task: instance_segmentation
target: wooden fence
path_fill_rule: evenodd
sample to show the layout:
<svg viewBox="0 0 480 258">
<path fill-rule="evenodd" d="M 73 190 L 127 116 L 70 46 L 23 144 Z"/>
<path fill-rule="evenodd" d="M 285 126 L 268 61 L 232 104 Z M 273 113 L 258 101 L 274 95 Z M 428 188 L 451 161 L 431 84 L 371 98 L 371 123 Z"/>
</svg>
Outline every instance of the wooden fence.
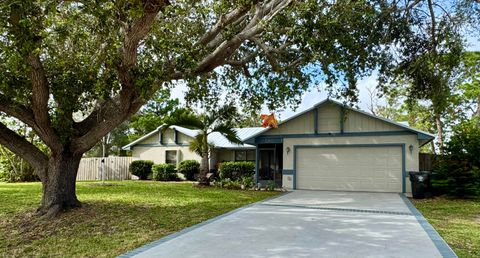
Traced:
<svg viewBox="0 0 480 258">
<path fill-rule="evenodd" d="M 106 180 L 127 180 L 131 179 L 131 175 L 128 170 L 129 166 L 132 161 L 132 157 L 109 157 L 103 158 L 99 157 L 97 158 L 83 158 L 82 157 L 77 175 L 77 181 Z M 104 161 L 102 164 L 102 159 Z"/>
<path fill-rule="evenodd" d="M 427 153 L 419 153 L 419 170 L 422 171 L 432 171 L 433 167 L 435 163 L 436 155 Z"/>
</svg>

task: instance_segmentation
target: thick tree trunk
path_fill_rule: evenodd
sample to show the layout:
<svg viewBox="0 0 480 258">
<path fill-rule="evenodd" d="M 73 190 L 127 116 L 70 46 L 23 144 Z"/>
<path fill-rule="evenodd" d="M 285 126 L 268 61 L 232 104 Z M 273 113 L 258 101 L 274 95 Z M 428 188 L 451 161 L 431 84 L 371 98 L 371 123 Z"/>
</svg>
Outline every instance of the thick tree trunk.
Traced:
<svg viewBox="0 0 480 258">
<path fill-rule="evenodd" d="M 42 179 L 43 194 L 40 206 L 37 211 L 39 215 L 44 215 L 48 217 L 53 217 L 62 211 L 81 206 L 81 204 L 76 195 L 76 178 L 81 156 L 75 156 L 68 152 L 63 152 L 57 155 L 52 155 L 49 161 L 48 168 L 47 177 Z"/>
</svg>

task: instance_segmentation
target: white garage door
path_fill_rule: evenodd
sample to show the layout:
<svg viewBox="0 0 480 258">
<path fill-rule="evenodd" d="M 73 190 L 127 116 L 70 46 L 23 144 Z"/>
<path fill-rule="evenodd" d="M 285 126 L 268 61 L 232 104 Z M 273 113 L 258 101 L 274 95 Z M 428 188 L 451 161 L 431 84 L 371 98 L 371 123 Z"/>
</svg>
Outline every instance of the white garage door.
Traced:
<svg viewBox="0 0 480 258">
<path fill-rule="evenodd" d="M 336 190 L 353 191 L 399 192 L 402 192 L 402 160 L 401 147 L 324 147 L 320 148 L 301 148 L 297 149 L 296 162 L 296 189 Z"/>
</svg>

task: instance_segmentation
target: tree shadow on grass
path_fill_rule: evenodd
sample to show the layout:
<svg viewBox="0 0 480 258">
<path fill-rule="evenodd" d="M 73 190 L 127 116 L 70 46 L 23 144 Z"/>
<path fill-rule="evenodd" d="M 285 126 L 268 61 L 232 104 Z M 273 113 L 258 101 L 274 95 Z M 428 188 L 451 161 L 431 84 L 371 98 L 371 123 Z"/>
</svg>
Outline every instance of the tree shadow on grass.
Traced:
<svg viewBox="0 0 480 258">
<path fill-rule="evenodd" d="M 1 256 L 54 256 L 60 254 L 66 257 L 75 256 L 115 256 L 171 233 L 221 214 L 242 205 L 239 201 L 219 202 L 212 200 L 201 201 L 197 199 L 194 203 L 180 204 L 173 206 L 163 206 L 159 204 L 134 204 L 117 201 L 91 201 L 84 203 L 83 207 L 66 212 L 51 220 L 45 220 L 34 215 L 34 211 L 24 212 L 19 212 L 0 221 L 0 235 L 4 236 L 0 244 Z"/>
</svg>

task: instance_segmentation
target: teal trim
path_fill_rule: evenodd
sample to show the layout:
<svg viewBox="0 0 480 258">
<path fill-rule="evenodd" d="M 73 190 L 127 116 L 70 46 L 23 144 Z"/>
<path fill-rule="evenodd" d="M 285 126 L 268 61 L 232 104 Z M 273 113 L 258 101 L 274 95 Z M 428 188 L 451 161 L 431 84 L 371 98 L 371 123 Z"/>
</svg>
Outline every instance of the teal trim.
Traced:
<svg viewBox="0 0 480 258">
<path fill-rule="evenodd" d="M 132 147 L 132 148 L 139 147 L 185 147 L 190 145 L 185 143 L 177 144 L 164 144 L 156 143 L 152 143 L 150 144 L 137 144 L 133 146 Z"/>
<path fill-rule="evenodd" d="M 313 113 L 314 119 L 314 133 L 317 134 L 318 134 L 318 108 L 315 108 Z"/>
<path fill-rule="evenodd" d="M 255 139 L 255 143 L 283 143 L 283 138 L 304 138 L 327 137 L 350 137 L 373 136 L 386 136 L 409 135 L 413 135 L 414 133 L 407 131 L 373 131 L 371 132 L 355 132 L 333 133 L 329 133 L 307 134 L 290 134 L 268 135 L 259 136 Z"/>
<path fill-rule="evenodd" d="M 457 256 L 451 248 L 439 234 L 428 222 L 420 212 L 416 208 L 404 194 L 400 194 L 400 196 L 413 215 L 414 215 L 418 222 L 422 227 L 434 244 L 441 255 L 445 258 L 457 258 Z"/>
<path fill-rule="evenodd" d="M 255 139 L 255 144 L 274 144 L 283 143 L 283 138 L 286 138 L 284 137 L 272 136 L 271 138 L 270 136 L 266 137 L 262 136 L 262 138 L 259 138 Z"/>
<path fill-rule="evenodd" d="M 419 133 L 417 138 L 420 140 L 433 140 L 434 138 L 430 136 L 425 134 Z"/>
<path fill-rule="evenodd" d="M 292 169 L 283 169 L 282 172 L 283 175 L 293 175 L 294 174 L 294 170 Z"/>
<path fill-rule="evenodd" d="M 293 148 L 293 185 L 293 189 L 296 189 L 296 170 L 297 150 L 303 148 L 336 148 L 340 147 L 340 148 L 363 147 L 401 147 L 402 157 L 402 193 L 406 192 L 406 162 L 405 143 L 386 143 L 384 144 L 338 144 L 316 145 L 294 145 Z"/>
<path fill-rule="evenodd" d="M 174 128 L 173 127 L 174 137 L 174 143 L 177 144 L 178 144 L 178 134 L 176 129 Z"/>
<path fill-rule="evenodd" d="M 255 148 L 256 152 L 256 157 L 255 174 L 255 178 L 256 186 L 258 185 L 259 179 L 259 165 L 260 153 L 258 145 L 255 145 L 256 149 Z"/>
<path fill-rule="evenodd" d="M 159 144 L 162 145 L 163 143 L 163 133 L 161 130 L 159 133 Z"/>
</svg>

